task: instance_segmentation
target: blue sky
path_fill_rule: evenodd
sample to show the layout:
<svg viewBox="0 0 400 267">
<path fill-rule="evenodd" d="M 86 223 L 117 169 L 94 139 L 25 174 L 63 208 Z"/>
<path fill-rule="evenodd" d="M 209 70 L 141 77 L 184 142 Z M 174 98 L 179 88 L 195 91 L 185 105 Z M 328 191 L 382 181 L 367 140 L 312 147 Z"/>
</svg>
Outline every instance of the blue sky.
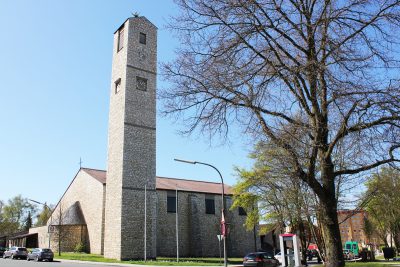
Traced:
<svg viewBox="0 0 400 267">
<path fill-rule="evenodd" d="M 78 170 L 80 156 L 83 162 L 83 167 L 106 169 L 107 153 L 107 131 L 113 33 L 132 13 L 137 12 L 145 16 L 159 28 L 158 37 L 158 62 L 172 61 L 174 54 L 174 49 L 180 44 L 165 27 L 168 17 L 178 12 L 177 8 L 171 0 L 117 0 L 109 1 L 87 0 L 0 0 L 0 106 L 1 110 L 0 115 L 0 200 L 6 200 L 18 194 L 41 202 L 56 203 Z M 236 179 L 233 175 L 233 166 L 250 166 L 251 162 L 247 157 L 251 147 L 249 139 L 243 139 L 239 132 L 231 137 L 231 142 L 224 145 L 217 139 L 211 141 L 202 136 L 182 137 L 176 133 L 182 126 L 166 118 L 157 116 L 157 175 L 161 176 L 212 181 L 220 180 L 214 171 L 204 166 L 183 164 L 174 162 L 174 157 L 207 162 L 213 164 L 219 168 L 228 184 L 234 184 Z M 159 77 L 158 88 L 168 86 Z M 158 109 L 162 108 L 159 102 Z"/>
</svg>

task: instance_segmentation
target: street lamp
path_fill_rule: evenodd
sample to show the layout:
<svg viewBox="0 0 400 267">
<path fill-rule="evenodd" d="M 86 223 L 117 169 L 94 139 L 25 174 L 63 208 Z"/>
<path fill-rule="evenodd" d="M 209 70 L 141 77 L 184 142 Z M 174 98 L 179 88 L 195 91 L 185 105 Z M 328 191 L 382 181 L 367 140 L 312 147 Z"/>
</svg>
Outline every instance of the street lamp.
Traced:
<svg viewBox="0 0 400 267">
<path fill-rule="evenodd" d="M 225 207 L 224 194 L 225 196 L 224 189 L 224 185 L 223 178 L 219 170 L 214 166 L 210 164 L 202 162 L 196 161 L 191 161 L 180 159 L 176 159 L 176 158 L 173 160 L 180 162 L 190 164 L 199 164 L 208 166 L 212 168 L 217 171 L 220 177 L 222 186 L 222 218 L 221 222 L 223 229 L 223 236 L 224 256 L 224 267 L 227 267 L 227 261 L 228 263 L 227 255 L 226 236 L 226 220 L 224 212 L 225 212 Z"/>
<path fill-rule="evenodd" d="M 30 199 L 27 200 L 41 205 L 42 205 L 49 210 L 51 214 L 50 215 L 50 224 L 48 228 L 48 234 L 49 238 L 48 243 L 49 248 L 50 248 L 51 242 L 51 236 L 50 227 L 52 224 L 52 211 L 50 207 L 45 203 L 42 203 L 38 201 Z"/>
</svg>

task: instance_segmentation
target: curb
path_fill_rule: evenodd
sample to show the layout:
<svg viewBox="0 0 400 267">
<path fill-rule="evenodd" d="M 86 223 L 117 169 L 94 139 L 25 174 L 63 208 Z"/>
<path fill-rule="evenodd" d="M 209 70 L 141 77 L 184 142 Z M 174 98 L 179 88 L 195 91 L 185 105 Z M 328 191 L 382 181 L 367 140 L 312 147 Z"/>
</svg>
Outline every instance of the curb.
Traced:
<svg viewBox="0 0 400 267">
<path fill-rule="evenodd" d="M 63 262 L 68 263 L 87 264 L 97 265 L 116 266 L 121 266 L 128 267 L 126 266 L 139 267 L 187 267 L 223 267 L 223 265 L 219 266 L 218 265 L 212 266 L 188 266 L 178 265 L 180 266 L 172 265 L 142 265 L 138 264 L 122 263 L 114 263 L 102 262 L 86 261 L 72 260 L 60 259 L 56 259 L 54 260 L 63 263 Z M 228 265 L 228 267 L 242 267 L 242 265 Z"/>
</svg>

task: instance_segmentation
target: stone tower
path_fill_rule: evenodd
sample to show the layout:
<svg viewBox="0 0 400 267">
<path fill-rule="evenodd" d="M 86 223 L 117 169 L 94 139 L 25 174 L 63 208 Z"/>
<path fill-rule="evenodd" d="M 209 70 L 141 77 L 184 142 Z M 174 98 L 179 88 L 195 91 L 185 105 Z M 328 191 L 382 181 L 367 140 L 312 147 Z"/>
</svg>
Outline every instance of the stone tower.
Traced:
<svg viewBox="0 0 400 267">
<path fill-rule="evenodd" d="M 108 163 L 105 212 L 104 254 L 105 258 L 123 259 L 143 259 L 145 251 L 144 243 L 146 231 L 146 258 L 156 258 L 156 193 L 155 189 L 156 163 L 156 85 L 157 45 L 157 28 L 144 17 L 137 17 L 128 18 L 114 34 L 114 41 L 110 103 L 108 139 Z M 147 207 L 147 215 L 145 219 L 145 202 Z"/>
</svg>

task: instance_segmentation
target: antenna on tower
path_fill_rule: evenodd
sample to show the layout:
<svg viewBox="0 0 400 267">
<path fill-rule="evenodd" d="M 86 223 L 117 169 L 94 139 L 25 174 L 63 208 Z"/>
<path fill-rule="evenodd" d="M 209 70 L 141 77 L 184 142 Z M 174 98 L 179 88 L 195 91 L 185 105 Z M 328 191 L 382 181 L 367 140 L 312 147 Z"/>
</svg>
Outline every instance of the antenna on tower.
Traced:
<svg viewBox="0 0 400 267">
<path fill-rule="evenodd" d="M 82 163 L 83 163 L 81 158 L 80 156 L 79 164 L 80 166 L 80 170 L 82 167 Z"/>
</svg>

